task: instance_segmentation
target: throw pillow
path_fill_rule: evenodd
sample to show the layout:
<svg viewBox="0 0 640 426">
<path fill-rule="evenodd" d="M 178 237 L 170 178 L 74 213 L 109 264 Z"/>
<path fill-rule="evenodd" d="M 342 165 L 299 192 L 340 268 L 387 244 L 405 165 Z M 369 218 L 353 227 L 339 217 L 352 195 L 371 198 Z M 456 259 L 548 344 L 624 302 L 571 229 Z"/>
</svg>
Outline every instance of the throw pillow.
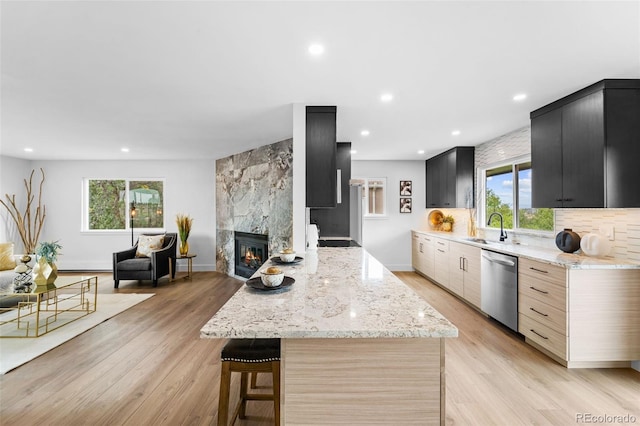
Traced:
<svg viewBox="0 0 640 426">
<path fill-rule="evenodd" d="M 14 256 L 14 243 L 0 243 L 0 270 L 11 270 L 15 268 L 16 264 Z"/>
<path fill-rule="evenodd" d="M 152 236 L 148 235 L 140 235 L 137 248 L 136 257 L 150 257 L 152 251 L 158 250 L 162 248 L 163 246 L 165 235 L 156 235 Z"/>
</svg>

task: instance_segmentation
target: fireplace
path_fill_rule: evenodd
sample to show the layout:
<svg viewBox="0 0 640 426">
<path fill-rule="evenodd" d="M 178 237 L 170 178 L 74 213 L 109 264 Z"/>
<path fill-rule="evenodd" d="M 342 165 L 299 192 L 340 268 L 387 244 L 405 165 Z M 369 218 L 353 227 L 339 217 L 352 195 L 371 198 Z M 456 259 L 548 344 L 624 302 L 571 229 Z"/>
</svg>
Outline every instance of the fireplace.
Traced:
<svg viewBox="0 0 640 426">
<path fill-rule="evenodd" d="M 262 264 L 268 260 L 268 235 L 239 232 L 234 232 L 235 248 L 235 274 L 242 277 L 249 278 L 259 269 Z"/>
</svg>

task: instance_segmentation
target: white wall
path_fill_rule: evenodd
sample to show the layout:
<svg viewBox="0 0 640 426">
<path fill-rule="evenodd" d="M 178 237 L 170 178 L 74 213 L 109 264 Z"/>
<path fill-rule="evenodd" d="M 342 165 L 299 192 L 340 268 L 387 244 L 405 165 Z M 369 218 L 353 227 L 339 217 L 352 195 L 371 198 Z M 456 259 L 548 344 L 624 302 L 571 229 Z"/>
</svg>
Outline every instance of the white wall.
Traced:
<svg viewBox="0 0 640 426">
<path fill-rule="evenodd" d="M 46 178 L 43 194 L 43 202 L 46 206 L 47 215 L 40 241 L 58 240 L 63 247 L 62 254 L 57 263 L 60 270 L 112 270 L 112 253 L 130 247 L 131 241 L 131 231 L 118 231 L 101 234 L 81 232 L 83 178 L 165 178 L 165 226 L 167 232 L 177 232 L 175 217 L 178 212 L 188 214 L 195 219 L 189 241 L 190 251 L 198 255 L 193 262 L 194 270 L 215 270 L 215 164 L 214 160 L 166 161 L 37 161 L 27 162 L 28 166 L 24 171 L 24 161 L 2 157 L 3 192 L 23 194 L 24 190 L 10 182 L 5 185 L 4 175 L 8 169 L 20 174 L 20 180 L 27 176 L 32 168 L 45 170 Z M 186 265 L 179 263 L 179 269 L 185 269 Z"/>
<path fill-rule="evenodd" d="M 426 229 L 427 222 L 425 192 L 425 160 L 405 161 L 352 161 L 352 177 L 387 177 L 387 191 L 386 195 L 387 209 L 387 217 L 380 219 L 364 219 L 363 226 L 363 247 L 389 269 L 393 271 L 411 271 L 411 229 Z M 411 180 L 413 185 L 412 206 L 412 213 L 399 213 L 400 180 Z"/>
</svg>

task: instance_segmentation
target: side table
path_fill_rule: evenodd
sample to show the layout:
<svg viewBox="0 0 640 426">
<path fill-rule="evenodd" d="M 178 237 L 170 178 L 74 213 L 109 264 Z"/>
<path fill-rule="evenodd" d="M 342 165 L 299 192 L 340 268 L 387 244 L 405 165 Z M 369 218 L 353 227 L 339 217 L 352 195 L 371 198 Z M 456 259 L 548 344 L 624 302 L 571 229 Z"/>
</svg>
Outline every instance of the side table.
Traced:
<svg viewBox="0 0 640 426">
<path fill-rule="evenodd" d="M 188 264 L 188 270 L 187 275 L 182 278 L 187 279 L 191 279 L 192 277 L 192 266 L 193 258 L 197 257 L 197 255 L 195 254 L 188 254 L 184 255 L 179 255 L 175 258 L 177 263 L 178 260 L 186 259 Z M 169 281 L 172 282 L 173 280 L 173 272 L 172 268 L 173 268 L 172 262 L 170 257 L 169 262 Z"/>
</svg>

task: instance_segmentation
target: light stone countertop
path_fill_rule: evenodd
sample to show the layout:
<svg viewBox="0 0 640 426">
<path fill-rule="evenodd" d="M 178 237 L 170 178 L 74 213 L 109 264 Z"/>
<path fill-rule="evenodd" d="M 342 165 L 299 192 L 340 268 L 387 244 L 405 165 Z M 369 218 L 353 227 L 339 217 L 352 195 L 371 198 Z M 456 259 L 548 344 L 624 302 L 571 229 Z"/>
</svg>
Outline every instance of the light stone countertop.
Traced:
<svg viewBox="0 0 640 426">
<path fill-rule="evenodd" d="M 428 338 L 457 337 L 458 329 L 361 247 L 321 248 L 316 251 L 306 251 L 303 261 L 292 266 L 278 265 L 290 277 L 296 280 L 291 286 L 273 291 L 256 290 L 246 286 L 241 287 L 201 329 L 201 337 L 206 338 Z M 261 270 L 274 265 L 270 260 L 262 266 Z"/>
<path fill-rule="evenodd" d="M 437 237 L 461 243 L 472 245 L 484 249 L 526 258 L 551 264 L 569 269 L 640 269 L 640 264 L 635 263 L 624 260 L 599 257 L 591 257 L 583 254 L 565 253 L 559 250 L 549 249 L 521 244 L 514 244 L 507 242 L 502 243 L 497 241 L 486 244 L 471 241 L 467 238 L 456 236 L 450 233 L 435 231 L 424 231 L 414 230 L 414 232 Z"/>
</svg>

